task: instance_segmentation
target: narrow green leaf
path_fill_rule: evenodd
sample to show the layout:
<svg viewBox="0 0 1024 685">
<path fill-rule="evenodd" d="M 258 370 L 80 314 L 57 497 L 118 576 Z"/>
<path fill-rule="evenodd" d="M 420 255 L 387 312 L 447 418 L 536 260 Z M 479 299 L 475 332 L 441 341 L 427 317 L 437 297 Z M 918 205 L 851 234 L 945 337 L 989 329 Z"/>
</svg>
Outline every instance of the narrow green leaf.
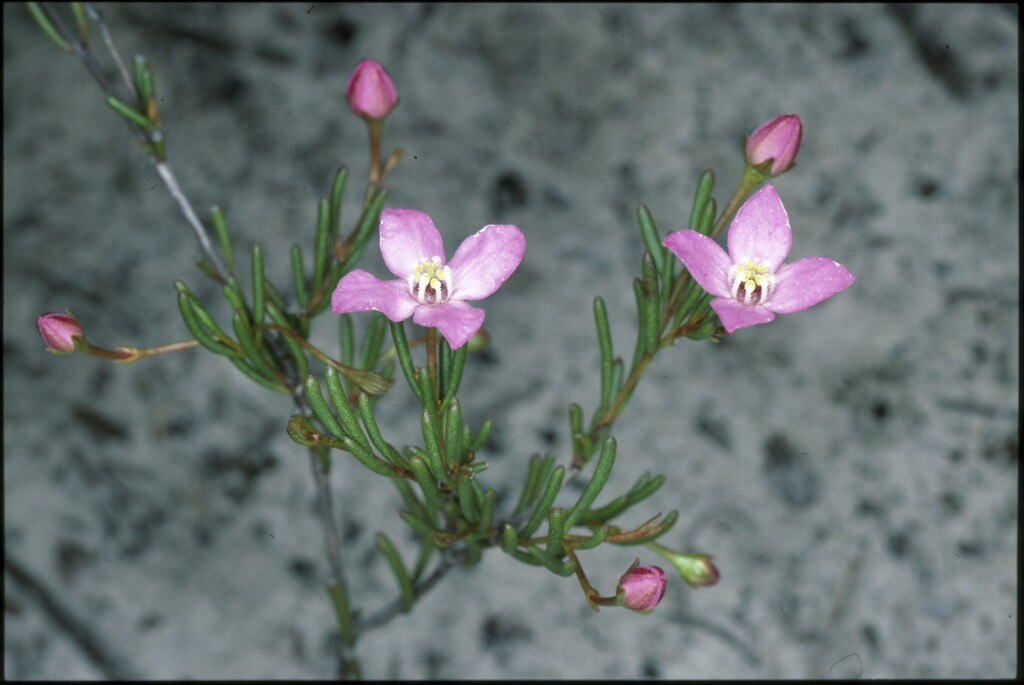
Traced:
<svg viewBox="0 0 1024 685">
<path fill-rule="evenodd" d="M 565 466 L 559 465 L 552 472 L 548 479 L 544 492 L 527 522 L 520 528 L 519 533 L 520 539 L 528 538 L 537 530 L 555 499 L 560 489 L 565 473 Z"/>
<path fill-rule="evenodd" d="M 346 266 L 350 267 L 355 265 L 359 260 L 365 248 L 374 229 L 379 226 L 380 214 L 388 192 L 384 189 L 378 189 L 374 193 L 369 204 L 364 212 L 356 229 L 352 244 L 352 248 L 346 258 Z"/>
<path fill-rule="evenodd" d="M 370 371 L 374 370 L 385 335 L 386 317 L 378 312 L 373 312 L 370 316 L 370 321 L 364 334 L 362 345 L 360 351 L 359 368 Z"/>
<path fill-rule="evenodd" d="M 244 311 L 248 317 L 248 308 L 245 302 L 244 297 L 238 284 L 236 279 L 231 275 L 227 282 L 222 288 L 223 294 L 228 301 L 232 309 Z"/>
<path fill-rule="evenodd" d="M 232 356 L 227 357 L 241 372 L 252 380 L 264 387 L 270 390 L 278 393 L 287 395 L 291 394 L 291 390 L 270 379 L 263 377 L 247 360 Z"/>
<path fill-rule="evenodd" d="M 621 546 L 629 546 L 647 543 L 657 539 L 669 531 L 678 520 L 678 512 L 673 510 L 659 523 L 650 526 L 651 532 L 630 540 L 611 543 Z"/>
<path fill-rule="evenodd" d="M 641 339 L 641 351 L 649 356 L 656 354 L 658 342 L 658 316 L 655 290 L 654 299 L 648 297 L 644 294 L 642 285 L 637 280 L 634 285 L 638 289 L 639 329 L 638 333 Z"/>
<path fill-rule="evenodd" d="M 614 464 L 616 453 L 616 441 L 610 435 L 604 442 L 592 477 L 565 520 L 566 530 L 570 530 L 593 503 L 602 490 L 610 475 Z"/>
<path fill-rule="evenodd" d="M 399 513 L 400 518 L 408 525 L 421 535 L 430 538 L 435 531 L 425 520 L 411 512 L 402 510 Z"/>
<path fill-rule="evenodd" d="M 340 440 L 348 436 L 331 411 L 323 395 L 319 381 L 313 375 L 309 375 L 305 378 L 304 385 L 305 395 L 315 415 L 326 430 Z"/>
<path fill-rule="evenodd" d="M 312 286 L 315 290 L 320 287 L 327 272 L 328 263 L 331 256 L 330 243 L 331 239 L 330 228 L 330 210 L 329 201 L 325 198 L 320 198 L 317 209 L 317 218 L 314 242 L 313 273 Z"/>
<path fill-rule="evenodd" d="M 390 539 L 383 532 L 377 532 L 376 537 L 376 543 L 378 548 L 385 557 L 395 576 L 399 586 L 401 607 L 404 612 L 408 612 L 412 607 L 415 597 L 413 584 L 398 553 Z"/>
<path fill-rule="evenodd" d="M 521 493 L 512 513 L 513 517 L 525 508 L 533 499 L 542 482 L 542 478 L 547 476 L 541 476 L 541 471 L 547 457 L 543 458 L 538 454 L 533 454 L 530 459 L 527 466 L 527 473 Z"/>
<path fill-rule="evenodd" d="M 361 428 L 354 412 L 349 403 L 338 372 L 332 367 L 328 367 L 325 376 L 328 391 L 338 417 L 347 434 L 367 451 L 371 450 L 370 443 Z"/>
<path fill-rule="evenodd" d="M 714 186 L 714 172 L 708 168 L 701 176 L 695 193 L 691 211 L 687 227 L 693 230 L 699 230 L 702 225 L 702 218 L 705 208 Z M 706 230 L 701 232 L 706 234 Z"/>
<path fill-rule="evenodd" d="M 213 206 L 210 211 L 212 223 L 220 245 L 222 255 L 225 265 L 230 272 L 234 269 L 233 254 L 233 249 L 225 218 L 221 209 L 217 206 Z"/>
<path fill-rule="evenodd" d="M 663 485 L 666 480 L 664 476 L 651 477 L 647 472 L 641 476 L 628 493 L 617 498 L 600 508 L 589 510 L 581 517 L 580 521 L 586 523 L 607 521 L 624 513 L 627 509 L 650 496 Z"/>
<path fill-rule="evenodd" d="M 251 272 L 252 270 L 253 316 L 254 323 L 262 323 L 265 317 L 265 304 L 266 300 L 265 291 L 265 282 L 264 259 L 262 249 L 258 243 L 254 243 L 252 249 Z"/>
<path fill-rule="evenodd" d="M 563 560 L 558 559 L 537 547 L 527 547 L 527 552 L 542 564 L 557 575 L 565 577 L 573 575 L 576 569 L 576 562 L 570 558 Z"/>
<path fill-rule="evenodd" d="M 680 302 L 673 318 L 672 329 L 676 328 L 693 313 L 695 307 L 699 299 L 703 296 L 705 292 L 699 285 L 696 280 L 691 278 L 683 288 L 682 294 L 680 298 Z"/>
<path fill-rule="evenodd" d="M 481 449 L 489 436 L 492 428 L 492 423 L 489 419 L 484 421 L 476 436 L 473 439 L 470 445 L 470 450 L 476 452 Z"/>
<path fill-rule="evenodd" d="M 351 315 L 346 313 L 339 316 L 339 341 L 340 359 L 343 364 L 350 367 L 354 366 L 354 332 Z"/>
<path fill-rule="evenodd" d="M 338 619 L 340 636 L 342 643 L 350 647 L 355 644 L 355 634 L 351 611 L 349 606 L 348 599 L 342 586 L 335 584 L 330 584 L 327 588 L 328 593 L 331 598 Z"/>
<path fill-rule="evenodd" d="M 332 236 L 338 233 L 340 226 L 342 200 L 346 184 L 348 173 L 347 167 L 341 166 L 337 171 L 332 182 L 330 198 L 330 216 L 329 229 Z"/>
<path fill-rule="evenodd" d="M 504 552 L 510 553 L 518 548 L 518 536 L 515 527 L 510 524 L 506 523 L 503 527 L 502 531 L 503 535 L 502 540 Z"/>
<path fill-rule="evenodd" d="M 391 477 L 396 477 L 395 471 L 390 464 L 372 453 L 372 451 L 355 440 L 349 437 L 345 437 L 341 441 L 343 448 L 351 453 L 365 466 L 372 471 L 380 475 Z"/>
<path fill-rule="evenodd" d="M 307 303 L 307 288 L 301 248 L 298 243 L 293 243 L 290 253 L 293 279 L 293 286 L 297 302 L 301 307 L 305 307 Z"/>
<path fill-rule="evenodd" d="M 575 403 L 569 405 L 570 434 L 574 435 L 583 433 L 583 412 L 581 406 Z"/>
<path fill-rule="evenodd" d="M 706 235 L 709 234 L 713 226 L 717 211 L 717 207 L 714 198 L 710 198 L 701 217 L 700 223 L 699 232 Z"/>
<path fill-rule="evenodd" d="M 610 532 L 611 526 L 605 525 L 594 531 L 592 536 L 584 540 L 574 544 L 574 549 L 579 550 L 587 550 L 595 548 L 605 540 Z"/>
<path fill-rule="evenodd" d="M 432 411 L 435 407 L 436 397 L 434 393 L 434 388 L 430 378 L 429 370 L 424 367 L 420 367 L 417 371 L 417 380 L 420 392 L 420 396 L 423 400 L 424 407 L 428 408 Z"/>
<path fill-rule="evenodd" d="M 408 462 L 400 452 L 384 439 L 373 414 L 371 399 L 364 393 L 360 393 L 358 400 L 358 407 L 366 432 L 376 449 L 387 459 L 394 463 L 404 467 L 408 467 Z"/>
<path fill-rule="evenodd" d="M 192 303 L 193 298 L 188 292 L 179 292 L 177 297 L 180 313 L 185 324 L 192 336 L 205 348 L 217 354 L 235 358 L 243 357 L 241 353 L 222 343 L 212 337 L 203 329 L 195 315 Z"/>
<path fill-rule="evenodd" d="M 637 218 L 640 231 L 646 249 L 651 255 L 654 260 L 657 269 L 660 271 L 663 267 L 664 253 L 661 239 L 658 230 L 652 217 L 647 207 L 643 204 L 639 204 L 637 210 Z"/>
<path fill-rule="evenodd" d="M 421 428 L 425 447 L 432 473 L 438 480 L 447 481 L 447 466 L 444 462 L 439 443 L 437 419 L 431 409 L 424 409 L 421 415 Z"/>
<path fill-rule="evenodd" d="M 603 299 L 599 296 L 595 298 L 593 307 L 601 358 L 601 386 L 601 399 L 598 411 L 604 410 L 610 403 L 612 396 L 612 383 L 613 349 L 610 328 L 605 304 Z"/>
<path fill-rule="evenodd" d="M 423 536 L 420 542 L 416 565 L 413 574 L 414 581 L 418 581 L 422 576 L 432 555 L 437 549 L 430 536 Z"/>
<path fill-rule="evenodd" d="M 27 2 L 26 6 L 32 17 L 43 32 L 61 51 L 71 52 L 71 47 L 60 35 L 38 2 Z"/>
<path fill-rule="evenodd" d="M 128 104 L 114 96 L 108 96 L 106 99 L 108 106 L 128 121 L 148 130 L 154 128 L 154 124 L 148 118 Z"/>
<path fill-rule="evenodd" d="M 400 365 L 410 387 L 423 405 L 426 401 L 420 390 L 415 369 L 413 364 L 407 340 L 402 322 L 390 322 L 390 326 L 393 340 Z"/>
<path fill-rule="evenodd" d="M 461 414 L 461 406 L 457 399 L 453 397 L 445 414 L 445 450 L 446 462 L 449 468 L 457 464 L 461 464 L 466 454 L 463 448 Z"/>
<path fill-rule="evenodd" d="M 633 282 L 633 288 L 636 304 L 638 316 L 638 323 L 637 340 L 632 363 L 630 368 L 635 368 L 646 348 L 645 343 L 646 339 L 644 322 L 647 315 L 646 300 L 645 300 L 640 279 L 634 277 Z"/>
<path fill-rule="evenodd" d="M 488 531 L 491 527 L 496 505 L 497 492 L 493 489 L 488 489 L 484 495 L 478 526 L 479 531 Z"/>
<path fill-rule="evenodd" d="M 433 506 L 439 508 L 443 506 L 444 501 L 428 465 L 420 456 L 414 456 L 409 459 L 409 464 L 418 484 L 429 502 Z"/>
<path fill-rule="evenodd" d="M 83 46 L 87 46 L 89 42 L 89 36 L 88 25 L 85 8 L 83 2 L 70 2 L 71 8 L 79 36 L 79 39 Z"/>
<path fill-rule="evenodd" d="M 236 337 L 246 356 L 260 374 L 272 382 L 276 382 L 277 376 L 274 369 L 264 356 L 262 351 L 257 347 L 253 338 L 248 318 L 242 310 L 236 309 L 232 316 L 232 322 Z"/>
<path fill-rule="evenodd" d="M 476 504 L 476 500 L 472 488 L 472 481 L 463 481 L 457 487 L 459 507 L 463 518 L 470 524 L 476 523 L 479 517 L 479 513 Z"/>
<path fill-rule="evenodd" d="M 452 352 L 451 357 L 450 371 L 447 375 L 446 391 L 444 397 L 446 401 L 451 399 L 458 391 L 462 377 L 469 345 L 465 344 Z"/>
</svg>

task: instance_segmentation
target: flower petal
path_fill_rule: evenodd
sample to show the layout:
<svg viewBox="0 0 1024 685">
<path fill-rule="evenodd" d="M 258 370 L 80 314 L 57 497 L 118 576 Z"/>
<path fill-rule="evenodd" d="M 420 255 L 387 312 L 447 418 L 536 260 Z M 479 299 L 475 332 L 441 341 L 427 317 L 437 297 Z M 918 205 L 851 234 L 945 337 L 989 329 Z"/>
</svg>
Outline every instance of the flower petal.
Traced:
<svg viewBox="0 0 1024 685">
<path fill-rule="evenodd" d="M 763 306 L 783 315 L 803 310 L 820 302 L 843 290 L 853 283 L 855 278 L 846 268 L 831 259 L 823 257 L 809 257 L 783 266 L 776 273 L 776 287 Z"/>
<path fill-rule="evenodd" d="M 758 305 L 745 305 L 736 300 L 725 298 L 716 298 L 711 301 L 711 305 L 718 315 L 727 332 L 731 333 L 740 328 L 766 323 L 774 319 L 775 314 L 766 307 Z"/>
<path fill-rule="evenodd" d="M 734 264 L 749 258 L 764 260 L 773 271 L 779 269 L 789 252 L 792 241 L 792 234 L 787 214 L 776 191 L 771 184 L 766 184 L 763 188 L 750 197 L 739 209 L 729 229 L 727 241 L 729 254 Z"/>
<path fill-rule="evenodd" d="M 453 350 L 462 346 L 480 329 L 485 317 L 484 310 L 465 303 L 461 301 L 453 300 L 441 305 L 422 305 L 416 308 L 413 318 L 414 322 L 425 327 L 434 327 L 439 330 Z"/>
<path fill-rule="evenodd" d="M 445 259 L 442 238 L 431 219 L 426 213 L 412 209 L 400 209 L 386 208 L 381 212 L 380 231 L 380 250 L 385 263 L 392 273 L 402 279 L 406 279 L 423 260 L 438 256 L 443 264 Z"/>
<path fill-rule="evenodd" d="M 462 242 L 448 264 L 452 272 L 453 287 L 452 300 L 479 300 L 492 294 L 514 271 L 520 263 L 525 251 L 525 238 L 519 229 L 512 225 L 488 225 Z"/>
<path fill-rule="evenodd" d="M 732 262 L 727 253 L 713 240 L 697 232 L 689 230 L 681 230 L 670 233 L 662 243 L 681 260 L 701 287 L 708 292 L 716 296 L 726 298 L 730 297 L 728 275 Z"/>
<path fill-rule="evenodd" d="M 345 275 L 338 283 L 332 295 L 331 302 L 332 311 L 339 314 L 357 311 L 375 310 L 381 312 L 391 320 L 396 322 L 408 318 L 419 304 L 408 292 L 406 282 L 400 280 L 382 281 L 365 271 L 357 269 Z"/>
</svg>

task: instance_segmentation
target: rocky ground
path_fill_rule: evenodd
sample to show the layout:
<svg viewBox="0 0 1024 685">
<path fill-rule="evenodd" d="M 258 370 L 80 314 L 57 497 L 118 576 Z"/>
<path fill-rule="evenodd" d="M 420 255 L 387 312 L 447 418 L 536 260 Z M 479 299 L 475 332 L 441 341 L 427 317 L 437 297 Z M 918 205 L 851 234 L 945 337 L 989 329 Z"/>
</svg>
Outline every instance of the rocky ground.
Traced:
<svg viewBox="0 0 1024 685">
<path fill-rule="evenodd" d="M 622 491 L 646 469 L 670 478 L 638 517 L 678 508 L 681 520 L 664 543 L 713 554 L 723 576 L 718 586 L 694 591 L 675 578 L 652 616 L 588 609 L 576 584 L 492 551 L 478 567 L 452 572 L 409 614 L 366 636 L 359 648 L 366 676 L 378 678 L 1007 678 L 1016 675 L 1019 409 L 1019 17 L 1014 5 L 306 5 L 111 5 L 106 19 L 122 51 L 151 58 L 174 171 L 199 208 L 222 205 L 242 251 L 259 239 L 273 279 L 287 283 L 287 247 L 312 236 L 316 200 L 342 161 L 359 177 L 367 167 L 364 128 L 341 99 L 345 80 L 360 57 L 387 64 L 402 98 L 385 131 L 385 145 L 404 148 L 388 204 L 429 212 L 451 246 L 488 222 L 520 225 L 529 243 L 523 266 L 487 305 L 491 351 L 471 361 L 462 394 L 469 419 L 498 423 L 485 452 L 488 484 L 511 495 L 532 452 L 567 453 L 566 404 L 594 405 L 598 353 L 592 330 L 591 298 L 605 296 L 620 349 L 632 351 L 631 281 L 642 250 L 632 215 L 642 200 L 665 231 L 684 227 L 697 174 L 715 168 L 722 203 L 740 176 L 742 136 L 775 114 L 798 113 L 806 127 L 798 167 L 775 181 L 795 231 L 793 258 L 827 254 L 858 276 L 852 288 L 817 308 L 736 333 L 717 345 L 685 342 L 659 354 L 620 421 L 613 491 Z M 185 337 L 171 281 L 183 277 L 207 303 L 220 297 L 195 269 L 196 241 L 149 164 L 78 62 L 44 40 L 21 5 L 4 4 L 4 676 L 13 679 L 153 678 L 323 678 L 335 672 L 334 621 L 322 587 L 327 575 L 308 460 L 284 433 L 289 401 L 263 392 L 223 360 L 195 350 L 126 366 L 45 355 L 33 325 L 39 312 L 72 309 L 98 344 L 153 345 Z M 382 528 L 414 555 L 395 513 L 400 503 L 385 483 L 342 458 L 332 474 L 351 586 L 361 605 L 371 611 L 392 599 L 394 583 L 372 540 Z M 602 548 L 583 559 L 593 583 L 608 592 L 639 550 Z M 401 386 L 380 407 L 394 443 L 416 441 L 415 405 Z M 315 339 L 331 346 L 328 314 Z"/>
</svg>

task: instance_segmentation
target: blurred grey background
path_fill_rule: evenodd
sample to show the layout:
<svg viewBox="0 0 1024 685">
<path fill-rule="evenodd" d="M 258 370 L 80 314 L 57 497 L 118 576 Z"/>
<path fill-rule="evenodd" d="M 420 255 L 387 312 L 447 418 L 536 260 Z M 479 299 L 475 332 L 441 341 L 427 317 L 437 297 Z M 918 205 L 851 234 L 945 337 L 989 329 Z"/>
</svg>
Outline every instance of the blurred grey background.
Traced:
<svg viewBox="0 0 1024 685">
<path fill-rule="evenodd" d="M 588 608 L 577 584 L 491 551 L 476 568 L 454 571 L 414 609 L 360 642 L 365 675 L 377 678 L 1004 678 L 1016 675 L 1019 370 L 1019 19 L 1016 5 L 375 5 L 296 4 L 109 5 L 108 24 L 122 52 L 151 58 L 173 167 L 198 208 L 224 207 L 245 274 L 251 240 L 264 245 L 272 278 L 288 284 L 286 248 L 312 239 L 316 201 L 339 163 L 366 174 L 365 128 L 342 100 L 346 79 L 360 57 L 385 63 L 402 98 L 385 129 L 385 149 L 404 148 L 388 204 L 430 213 L 449 247 L 487 223 L 515 223 L 528 236 L 525 263 L 486 306 L 493 347 L 470 364 L 461 394 L 470 420 L 496 419 L 484 482 L 512 496 L 532 452 L 568 453 L 566 405 L 574 401 L 594 409 L 598 355 L 590 311 L 594 294 L 607 300 L 619 351 L 631 355 L 634 330 L 630 284 L 642 251 L 633 215 L 646 202 L 663 232 L 684 227 L 698 173 L 713 167 L 723 203 L 740 177 L 742 136 L 777 113 L 798 113 L 806 128 L 797 168 L 775 181 L 794 228 L 793 258 L 824 254 L 846 265 L 859 279 L 846 292 L 813 309 L 739 332 L 717 345 L 684 342 L 658 355 L 618 425 L 619 458 L 607 497 L 623 491 L 645 470 L 668 475 L 668 484 L 623 523 L 678 508 L 681 519 L 664 544 L 713 554 L 723 576 L 716 587 L 692 590 L 673 575 L 664 602 L 649 616 Z M 334 673 L 333 618 L 323 587 L 327 574 L 306 453 L 284 435 L 289 400 L 264 392 L 222 360 L 197 350 L 122 366 L 91 358 L 53 358 L 44 352 L 33 323 L 43 311 L 74 311 L 97 344 L 147 346 L 184 338 L 171 280 L 183 277 L 225 322 L 223 299 L 193 265 L 199 253 L 193 236 L 150 165 L 80 64 L 45 41 L 21 5 L 4 4 L 4 675 L 8 678 L 321 678 Z M 331 476 L 345 539 L 346 569 L 359 605 L 370 612 L 394 597 L 394 582 L 372 540 L 383 529 L 414 559 L 393 490 L 340 453 Z M 634 557 L 657 563 L 647 550 L 603 548 L 580 556 L 593 584 L 608 594 Z M 418 422 L 407 390 L 400 385 L 380 406 L 388 438 L 399 445 L 415 442 Z M 333 318 L 321 318 L 315 340 L 332 350 Z M 349 190 L 344 221 L 353 222 L 359 182 Z M 380 273 L 380 258 L 372 247 L 364 266 Z"/>
</svg>

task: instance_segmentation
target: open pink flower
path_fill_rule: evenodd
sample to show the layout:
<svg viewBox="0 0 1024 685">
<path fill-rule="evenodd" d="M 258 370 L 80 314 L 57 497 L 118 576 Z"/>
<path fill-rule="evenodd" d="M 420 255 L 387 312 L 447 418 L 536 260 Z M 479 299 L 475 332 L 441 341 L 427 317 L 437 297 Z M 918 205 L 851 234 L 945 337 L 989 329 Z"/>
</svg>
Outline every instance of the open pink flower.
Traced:
<svg viewBox="0 0 1024 685">
<path fill-rule="evenodd" d="M 437 327 L 453 350 L 462 346 L 481 328 L 486 312 L 465 302 L 484 298 L 495 292 L 519 265 L 525 250 L 525 238 L 517 227 L 512 225 L 488 225 L 462 242 L 450 261 L 446 261 L 441 235 L 428 215 L 415 209 L 388 209 L 382 211 L 380 226 L 380 248 L 386 266 L 399 279 L 383 281 L 362 270 L 354 270 L 340 280 L 332 296 L 331 307 L 335 313 L 376 310 L 396 322 L 412 316 L 415 323 L 427 327 Z"/>
<path fill-rule="evenodd" d="M 728 231 L 728 253 L 710 238 L 692 230 L 676 231 L 668 235 L 663 244 L 679 257 L 701 287 L 715 296 L 711 304 L 729 334 L 739 328 L 770 322 L 778 314 L 788 314 L 806 309 L 847 288 L 856 279 L 846 268 L 829 258 L 809 257 L 787 264 L 782 264 L 791 248 L 792 234 L 787 214 L 776 191 L 771 184 L 767 184 L 741 206 Z"/>
</svg>

